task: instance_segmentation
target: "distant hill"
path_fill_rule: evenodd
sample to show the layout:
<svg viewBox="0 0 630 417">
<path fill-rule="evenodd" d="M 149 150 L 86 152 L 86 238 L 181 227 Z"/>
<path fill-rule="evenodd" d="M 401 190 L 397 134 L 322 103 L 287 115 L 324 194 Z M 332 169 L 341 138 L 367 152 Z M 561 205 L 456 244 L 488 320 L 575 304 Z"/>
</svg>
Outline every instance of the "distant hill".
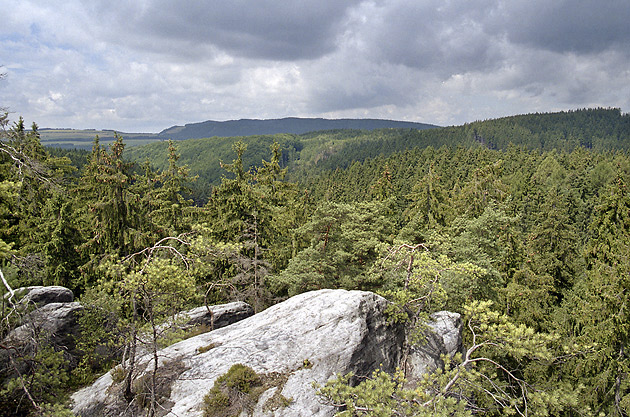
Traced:
<svg viewBox="0 0 630 417">
<path fill-rule="evenodd" d="M 187 124 L 183 126 L 174 126 L 159 133 L 158 137 L 166 139 L 182 140 L 187 139 L 213 137 L 226 137 L 279 134 L 279 133 L 302 134 L 310 132 L 345 129 L 368 130 L 391 128 L 405 128 L 422 130 L 439 127 L 434 125 L 421 123 L 379 119 L 334 119 L 312 118 L 299 118 L 292 117 L 288 118 L 260 120 L 256 119 L 247 119 L 223 121 L 209 121 Z"/>
<path fill-rule="evenodd" d="M 437 149 L 443 146 L 468 148 L 473 147 L 506 150 L 512 145 L 543 151 L 554 149 L 568 151 L 578 148 L 592 149 L 596 151 L 630 151 L 630 115 L 621 113 L 620 109 L 597 108 L 563 112 L 521 115 L 432 129 L 379 129 L 367 130 L 365 123 L 361 129 L 320 130 L 303 134 L 286 133 L 245 135 L 244 131 L 229 137 L 219 137 L 219 132 L 207 132 L 198 139 L 183 140 L 176 145 L 181 156 L 180 163 L 188 165 L 193 175 L 198 175 L 196 195 L 199 201 L 205 200 L 210 189 L 209 185 L 218 185 L 225 172 L 220 165 L 220 161 L 229 162 L 234 158 L 232 144 L 240 139 L 249 146 L 244 155 L 244 164 L 249 167 L 259 165 L 262 159 L 270 160 L 269 146 L 275 141 L 281 145 L 283 156 L 282 164 L 289 168 L 290 179 L 298 181 L 329 171 L 348 168 L 354 163 L 396 154 L 403 158 L 406 151 L 430 147 Z M 144 146 L 136 146 L 126 149 L 126 155 L 131 160 L 141 162 L 148 160 L 155 168 L 164 169 L 168 163 L 166 138 Z M 302 119 L 282 119 L 290 124 Z M 198 125 L 230 122 L 205 122 Z M 273 125 L 274 121 L 259 121 L 253 123 L 267 122 Z M 314 122 L 311 126 L 323 127 Z M 325 119 L 305 119 L 312 121 Z"/>
<path fill-rule="evenodd" d="M 348 129 L 370 131 L 377 129 L 398 128 L 414 129 L 419 130 L 434 128 L 439 126 L 422 123 L 376 119 L 334 119 L 312 118 L 285 118 L 264 120 L 247 119 L 224 121 L 208 121 L 170 127 L 157 134 L 153 133 L 132 133 L 118 132 L 124 139 L 126 144 L 131 147 L 170 139 L 177 140 L 196 139 L 216 137 L 237 137 L 258 135 L 289 134 L 301 134 L 319 131 L 340 130 Z M 42 143 L 46 146 L 65 148 L 91 149 L 92 143 L 96 135 L 101 139 L 101 143 L 106 144 L 112 142 L 116 132 L 112 130 L 41 128 L 40 132 Z"/>
</svg>

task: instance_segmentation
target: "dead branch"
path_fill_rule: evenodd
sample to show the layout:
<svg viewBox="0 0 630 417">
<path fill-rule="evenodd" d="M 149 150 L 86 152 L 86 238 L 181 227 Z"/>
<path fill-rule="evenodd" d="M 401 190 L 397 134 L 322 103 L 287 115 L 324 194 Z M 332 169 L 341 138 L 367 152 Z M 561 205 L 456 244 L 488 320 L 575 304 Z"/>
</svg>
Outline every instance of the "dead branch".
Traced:
<svg viewBox="0 0 630 417">
<path fill-rule="evenodd" d="M 188 247 L 190 243 L 182 239 L 182 236 L 176 237 L 166 237 L 161 239 L 152 246 L 143 249 L 124 258 L 125 262 L 144 254 L 146 258 L 145 266 L 148 265 L 152 258 L 155 251 L 160 250 L 165 250 L 172 253 L 177 257 L 181 259 L 187 269 L 190 269 L 190 260 L 176 248 L 170 245 L 165 245 L 162 243 L 169 241 L 174 241 Z M 138 272 L 143 275 L 145 267 L 144 267 Z"/>
</svg>

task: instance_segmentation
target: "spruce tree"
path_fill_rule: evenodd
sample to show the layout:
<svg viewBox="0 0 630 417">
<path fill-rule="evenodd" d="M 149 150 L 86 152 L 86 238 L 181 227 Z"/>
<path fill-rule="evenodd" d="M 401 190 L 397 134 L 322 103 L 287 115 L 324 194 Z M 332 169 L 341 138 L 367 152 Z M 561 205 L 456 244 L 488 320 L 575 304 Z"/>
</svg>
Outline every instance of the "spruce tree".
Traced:
<svg viewBox="0 0 630 417">
<path fill-rule="evenodd" d="M 600 195 L 591 226 L 592 237 L 585 250 L 587 271 L 576 284 L 573 290 L 568 296 L 558 320 L 558 330 L 563 332 L 570 343 L 575 343 L 583 348 L 584 354 L 572 358 L 566 366 L 570 372 L 566 375 L 573 375 L 575 384 L 584 384 L 587 388 L 581 402 L 600 414 L 620 417 L 630 414 L 630 358 L 627 353 L 630 340 L 630 311 L 627 307 L 630 303 L 630 200 L 626 177 L 618 173 L 614 182 Z"/>
</svg>

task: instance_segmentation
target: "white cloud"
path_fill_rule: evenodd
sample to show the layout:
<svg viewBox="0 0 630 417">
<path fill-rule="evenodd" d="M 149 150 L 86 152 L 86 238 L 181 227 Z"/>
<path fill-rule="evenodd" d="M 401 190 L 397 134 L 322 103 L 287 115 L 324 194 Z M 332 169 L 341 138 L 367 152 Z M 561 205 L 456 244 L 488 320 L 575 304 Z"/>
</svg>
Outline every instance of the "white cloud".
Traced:
<svg viewBox="0 0 630 417">
<path fill-rule="evenodd" d="M 497 0 L 376 0 L 283 2 L 276 0 L 183 3 L 173 0 L 64 1 L 24 0 L 10 5 L 0 0 L 0 6 L 5 14 L 0 32 L 0 63 L 9 76 L 0 83 L 0 104 L 44 127 L 109 128 L 127 131 L 158 131 L 172 125 L 211 119 L 262 118 L 293 116 L 352 117 L 380 117 L 451 125 L 510 114 L 591 106 L 617 106 L 628 112 L 630 101 L 630 2 L 516 0 L 508 2 Z"/>
</svg>

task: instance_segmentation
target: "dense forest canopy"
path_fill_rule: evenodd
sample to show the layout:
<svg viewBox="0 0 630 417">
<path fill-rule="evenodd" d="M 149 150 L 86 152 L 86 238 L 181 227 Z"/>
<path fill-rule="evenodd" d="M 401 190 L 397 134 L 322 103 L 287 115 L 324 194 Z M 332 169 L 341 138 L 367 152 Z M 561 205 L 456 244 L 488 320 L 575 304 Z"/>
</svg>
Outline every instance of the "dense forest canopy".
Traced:
<svg viewBox="0 0 630 417">
<path fill-rule="evenodd" d="M 353 163 L 419 148 L 448 146 L 473 148 L 479 146 L 505 151 L 510 145 L 521 146 L 530 150 L 550 151 L 554 149 L 567 152 L 580 147 L 602 152 L 612 150 L 628 150 L 630 146 L 630 116 L 617 109 L 586 109 L 565 112 L 516 116 L 500 119 L 474 122 L 467 125 L 423 130 L 405 129 L 345 130 L 321 131 L 302 134 L 284 134 L 221 138 L 217 137 L 196 139 L 178 142 L 178 150 L 181 156 L 181 163 L 190 167 L 191 175 L 199 177 L 198 184 L 194 186 L 198 196 L 195 200 L 206 201 L 208 190 L 207 184 L 218 185 L 223 174 L 219 162 L 232 160 L 232 145 L 239 140 L 249 145 L 244 159 L 246 166 L 258 166 L 261 160 L 267 157 L 269 144 L 278 142 L 282 149 L 281 165 L 288 168 L 288 179 L 299 183 L 308 177 L 315 177 L 324 171 L 347 168 Z M 166 149 L 169 142 L 158 142 L 147 145 L 129 148 L 126 153 L 128 159 L 141 163 L 147 160 L 157 169 L 163 169 L 166 165 Z"/>
<path fill-rule="evenodd" d="M 560 113 L 526 115 L 429 130 L 330 131 L 307 134 L 202 139 L 154 144 L 127 150 L 122 137 L 104 147 L 97 138 L 83 162 L 80 153 L 45 149 L 39 142 L 36 124 L 27 132 L 21 119 L 5 129 L 0 151 L 0 266 L 8 288 L 58 284 L 72 289 L 82 302 L 95 306 L 86 322 L 100 323 L 98 313 L 118 318 L 112 344 L 122 351 L 130 335 L 189 305 L 237 300 L 249 301 L 258 311 L 289 296 L 322 287 L 373 290 L 394 301 L 393 317 L 416 329 L 431 312 L 448 309 L 478 321 L 492 342 L 474 351 L 486 355 L 473 371 L 469 357 L 429 380 L 433 388 L 443 382 L 439 406 L 445 415 L 509 415 L 528 407 L 531 415 L 585 416 L 608 415 L 622 416 L 630 414 L 629 338 L 630 266 L 630 117 L 616 109 L 587 109 Z M 61 396 L 106 369 L 88 355 L 72 372 L 61 360 L 53 365 L 38 357 L 30 358 L 30 385 L 19 384 L 8 369 L 0 406 L 20 416 L 37 411 L 40 404 L 59 402 Z M 422 400 L 403 401 L 411 392 L 396 391 L 385 395 L 390 410 L 418 410 Z M 350 401 L 342 379 L 323 392 L 336 401 Z M 399 377 L 382 375 L 371 380 L 382 394 Z M 48 373 L 64 383 L 44 387 Z M 87 348 L 99 342 L 96 332 L 83 342 Z M 368 407 L 370 398 L 352 393 Z M 468 333 L 470 347 L 479 341 Z M 27 391 L 34 401 L 24 400 Z"/>
</svg>

